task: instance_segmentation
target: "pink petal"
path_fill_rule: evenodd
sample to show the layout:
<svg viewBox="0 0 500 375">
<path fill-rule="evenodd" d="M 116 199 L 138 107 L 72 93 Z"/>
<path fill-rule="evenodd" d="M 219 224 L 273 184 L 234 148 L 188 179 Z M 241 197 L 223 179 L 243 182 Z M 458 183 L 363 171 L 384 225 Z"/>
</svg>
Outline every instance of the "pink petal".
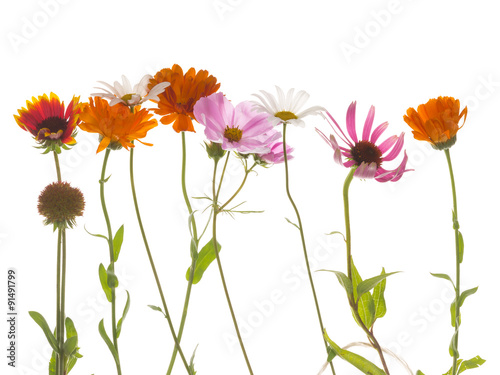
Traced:
<svg viewBox="0 0 500 375">
<path fill-rule="evenodd" d="M 346 116 L 346 122 L 348 134 L 349 134 L 352 140 L 357 144 L 358 140 L 355 127 L 355 118 L 356 102 L 352 102 L 349 107 Z"/>
<path fill-rule="evenodd" d="M 365 124 L 363 129 L 362 140 L 367 141 L 369 140 L 370 133 L 371 131 L 375 113 L 375 107 L 371 106 L 365 122 Z"/>
<path fill-rule="evenodd" d="M 382 154 L 383 154 L 389 150 L 394 144 L 398 139 L 399 138 L 395 135 L 393 135 L 380 144 L 378 147 L 380 150 Z"/>
<path fill-rule="evenodd" d="M 401 134 L 398 139 L 398 140 L 393 148 L 389 154 L 383 158 L 383 161 L 391 161 L 398 156 L 400 152 L 402 149 L 404 142 L 404 133 L 401 133 Z"/>
<path fill-rule="evenodd" d="M 375 144 L 378 139 L 382 133 L 386 130 L 388 126 L 388 122 L 384 122 L 375 129 L 371 136 L 370 141 L 371 143 Z"/>
</svg>

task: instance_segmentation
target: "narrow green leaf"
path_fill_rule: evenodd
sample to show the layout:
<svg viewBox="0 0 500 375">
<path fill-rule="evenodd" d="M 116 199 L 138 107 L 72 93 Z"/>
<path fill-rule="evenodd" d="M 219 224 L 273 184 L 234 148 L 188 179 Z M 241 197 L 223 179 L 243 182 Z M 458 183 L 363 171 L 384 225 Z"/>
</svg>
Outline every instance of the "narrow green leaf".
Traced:
<svg viewBox="0 0 500 375">
<path fill-rule="evenodd" d="M 165 315 L 163 311 L 160 307 L 152 305 L 148 305 L 148 307 L 149 307 L 153 310 L 161 312 L 164 316 Z"/>
<path fill-rule="evenodd" d="M 198 254 L 198 258 L 196 264 L 194 273 L 193 284 L 197 284 L 201 279 L 204 273 L 209 266 L 216 258 L 215 251 L 213 243 L 213 239 L 211 239 L 201 250 Z M 186 280 L 189 280 L 189 275 L 191 267 L 189 267 L 186 273 Z M 218 253 L 221 249 L 221 245 L 217 242 Z"/>
<path fill-rule="evenodd" d="M 67 338 L 73 337 L 76 336 L 77 338 L 77 332 L 73 322 L 69 317 L 66 317 L 65 321 L 66 333 Z"/>
<path fill-rule="evenodd" d="M 198 348 L 198 345 L 197 345 L 194 350 L 192 355 L 190 359 L 189 369 L 192 375 L 194 375 L 198 372 L 195 371 L 194 364 L 194 360 L 197 348 Z"/>
<path fill-rule="evenodd" d="M 195 239 L 193 238 L 191 238 L 190 245 L 190 254 L 192 259 L 196 261 L 198 258 L 198 245 Z"/>
<path fill-rule="evenodd" d="M 115 235 L 113 239 L 113 245 L 114 261 L 116 262 L 118 259 L 123 241 L 124 231 L 124 225 L 122 225 L 118 230 Z"/>
<path fill-rule="evenodd" d="M 359 298 L 383 281 L 389 276 L 397 273 L 400 271 L 396 271 L 398 272 L 384 273 L 382 274 L 365 280 L 360 282 L 357 287 L 357 291 L 358 297 Z"/>
<path fill-rule="evenodd" d="M 459 306 L 460 308 L 463 304 L 465 299 L 469 296 L 475 293 L 478 289 L 478 287 L 476 287 L 467 290 L 461 293 L 460 297 L 459 298 Z"/>
<path fill-rule="evenodd" d="M 464 242 L 462 233 L 459 230 L 458 233 L 458 245 L 459 263 L 461 263 L 463 262 L 464 250 Z"/>
<path fill-rule="evenodd" d="M 130 306 L 130 296 L 128 291 L 126 291 L 127 295 L 127 299 L 122 316 L 119 320 L 117 324 L 117 338 L 119 337 L 121 330 L 122 324 L 129 310 Z"/>
<path fill-rule="evenodd" d="M 352 298 L 353 292 L 353 287 L 351 282 L 347 276 L 343 273 L 339 271 L 321 269 L 317 271 L 325 271 L 334 273 L 337 277 L 338 280 L 341 285 L 345 290 L 347 294 L 349 299 Z"/>
<path fill-rule="evenodd" d="M 105 294 L 108 301 L 109 302 L 113 301 L 112 300 L 112 296 L 111 289 L 108 284 L 107 277 L 107 273 L 105 268 L 102 263 L 99 266 L 99 277 L 101 284 L 103 290 Z"/>
<path fill-rule="evenodd" d="M 451 317 L 451 323 L 452 327 L 455 327 L 456 319 L 456 300 L 454 300 L 451 305 L 450 307 Z M 459 327 L 461 323 L 461 316 L 459 316 Z"/>
<path fill-rule="evenodd" d="M 339 231 L 335 231 L 328 233 L 325 235 L 329 235 L 340 234 L 343 238 L 344 242 L 346 242 L 346 241 L 345 237 L 343 233 Z"/>
<path fill-rule="evenodd" d="M 90 235 L 96 237 L 106 239 L 104 240 L 108 241 L 108 238 L 106 236 L 99 234 L 95 234 L 91 233 L 87 230 L 85 226 L 84 227 L 85 231 Z"/>
<path fill-rule="evenodd" d="M 63 345 L 63 350 L 65 355 L 70 356 L 77 347 L 78 341 L 78 340 L 77 336 L 73 336 L 69 338 L 68 338 L 64 344 Z"/>
<path fill-rule="evenodd" d="M 380 283 L 376 285 L 373 292 L 373 296 L 375 307 L 375 319 L 381 318 L 385 315 L 387 310 L 384 295 L 386 284 L 387 279 L 383 279 Z M 386 269 L 382 268 L 381 276 L 385 274 L 385 270 Z"/>
<path fill-rule="evenodd" d="M 98 329 L 101 336 L 108 347 L 114 359 L 116 364 L 119 365 L 119 359 L 117 351 L 106 332 L 104 325 L 104 319 L 102 319 L 99 324 Z"/>
<path fill-rule="evenodd" d="M 455 288 L 455 286 L 453 281 L 449 275 L 441 273 L 430 273 L 432 276 L 450 281 L 452 283 L 454 290 Z"/>
<path fill-rule="evenodd" d="M 107 283 L 110 288 L 117 288 L 119 284 L 118 281 L 118 279 L 112 269 L 111 263 L 108 267 L 107 271 L 106 269 L 107 279 Z"/>
<path fill-rule="evenodd" d="M 59 353 L 58 343 L 54 335 L 51 331 L 45 319 L 40 313 L 33 311 L 29 311 L 29 314 L 32 318 L 40 327 L 43 331 L 49 343 L 53 350 L 57 353 Z"/>
<path fill-rule="evenodd" d="M 449 350 L 450 356 L 455 357 L 455 356 L 457 357 L 459 356 L 458 349 L 456 346 L 456 340 L 455 340 L 458 333 L 456 330 L 453 335 L 450 343 Z"/>
<path fill-rule="evenodd" d="M 299 230 L 300 230 L 300 229 L 297 224 L 294 223 L 287 218 L 285 216 L 285 220 L 289 223 L 295 227 Z"/>
<path fill-rule="evenodd" d="M 458 372 L 459 374 L 468 369 L 471 369 L 476 368 L 484 364 L 486 361 L 479 356 L 477 356 L 469 360 L 464 360 L 460 365 Z"/>
<path fill-rule="evenodd" d="M 375 306 L 373 298 L 370 292 L 366 292 L 360 296 L 357 291 L 359 286 L 363 281 L 354 264 L 352 261 L 352 272 L 354 295 L 355 301 L 357 301 L 357 310 L 363 323 L 367 328 L 371 328 L 375 320 Z M 360 323 L 356 320 L 358 324 Z"/>
</svg>

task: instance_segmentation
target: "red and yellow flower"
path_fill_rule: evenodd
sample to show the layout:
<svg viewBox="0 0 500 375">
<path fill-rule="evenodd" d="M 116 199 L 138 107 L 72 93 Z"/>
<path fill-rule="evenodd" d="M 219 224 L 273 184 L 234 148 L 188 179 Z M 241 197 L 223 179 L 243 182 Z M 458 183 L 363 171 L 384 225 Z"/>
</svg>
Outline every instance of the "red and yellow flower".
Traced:
<svg viewBox="0 0 500 375">
<path fill-rule="evenodd" d="M 156 119 L 151 119 L 153 115 L 146 109 L 141 109 L 137 105 L 132 113 L 128 107 L 119 103 L 112 106 L 105 100 L 99 97 L 94 98 L 89 98 L 89 103 L 85 103 L 82 112 L 80 116 L 81 122 L 78 126 L 83 130 L 92 133 L 96 133 L 100 134 L 100 143 L 97 150 L 97 153 L 107 148 L 115 149 L 134 147 L 133 141 L 137 140 L 145 145 L 152 146 L 152 144 L 140 141 L 140 138 L 144 138 L 149 130 L 158 125 Z"/>
<path fill-rule="evenodd" d="M 415 139 L 429 142 L 433 148 L 440 150 L 448 149 L 456 143 L 456 134 L 463 125 L 467 116 L 467 106 L 460 113 L 460 101 L 452 97 L 439 97 L 436 99 L 431 99 L 425 104 L 418 105 L 417 111 L 413 108 L 409 108 L 406 115 L 404 116 L 404 120 L 413 130 L 412 132 Z M 463 116 L 463 121 L 461 126 L 458 125 Z"/>
<path fill-rule="evenodd" d="M 23 129 L 31 133 L 34 137 L 41 145 L 41 147 L 60 152 L 59 146 L 72 145 L 76 143 L 74 138 L 76 125 L 79 123 L 79 114 L 81 110 L 81 103 L 79 103 L 79 97 L 74 96 L 66 109 L 65 106 L 54 93 L 50 93 L 50 97 L 45 94 L 37 98 L 33 97 L 31 102 L 27 101 L 27 108 L 18 109 L 18 115 L 14 115 L 17 124 Z"/>
<path fill-rule="evenodd" d="M 199 99 L 210 95 L 216 92 L 220 86 L 216 78 L 211 75 L 205 70 L 201 70 L 196 73 L 195 69 L 191 68 L 184 74 L 182 69 L 179 65 L 175 64 L 171 68 L 163 69 L 157 73 L 150 81 L 149 86 L 151 88 L 162 82 L 169 82 L 170 86 L 165 89 L 159 96 L 159 101 L 157 101 L 158 108 L 153 110 L 157 114 L 163 117 L 159 120 L 164 124 L 173 124 L 173 128 L 176 132 L 185 131 L 195 132 L 192 120 L 194 117 L 193 112 L 194 106 Z"/>
</svg>

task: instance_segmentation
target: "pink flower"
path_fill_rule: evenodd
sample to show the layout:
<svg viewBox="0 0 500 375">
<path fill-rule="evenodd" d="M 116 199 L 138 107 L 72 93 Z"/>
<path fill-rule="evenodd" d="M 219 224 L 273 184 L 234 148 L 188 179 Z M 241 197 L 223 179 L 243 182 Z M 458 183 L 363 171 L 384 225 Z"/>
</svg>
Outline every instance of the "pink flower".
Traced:
<svg viewBox="0 0 500 375">
<path fill-rule="evenodd" d="M 387 170 L 381 167 L 383 162 L 392 161 L 398 156 L 402 149 L 404 142 L 404 132 L 399 137 L 394 135 L 377 145 L 376 142 L 388 126 L 387 122 L 382 123 L 372 133 L 372 128 L 375 112 L 374 106 L 371 106 L 364 126 L 361 140 L 359 141 L 356 133 L 355 118 L 356 102 L 352 102 L 348 109 L 346 119 L 348 138 L 333 117 L 327 112 L 327 120 L 335 133 L 348 147 L 340 147 L 333 134 L 328 138 L 320 131 L 316 129 L 320 135 L 334 150 L 334 161 L 343 165 L 347 168 L 356 167 L 354 177 L 365 178 L 375 178 L 378 182 L 398 181 L 405 172 L 410 171 L 405 169 L 408 158 L 405 150 L 403 159 L 399 166 L 393 170 Z M 342 161 L 342 156 L 346 157 L 346 161 Z M 335 124 L 336 128 L 332 125 L 332 121 Z"/>
<path fill-rule="evenodd" d="M 221 93 L 215 93 L 207 97 L 203 97 L 199 99 L 194 108 L 193 112 L 196 119 L 199 123 L 205 126 L 205 135 L 210 141 L 221 144 L 222 149 L 236 151 L 243 154 L 254 153 L 266 153 L 270 152 L 269 143 L 281 136 L 276 132 L 272 132 L 273 128 L 273 123 L 268 120 L 268 115 L 254 112 L 252 109 L 253 104 L 249 102 L 243 102 L 234 107 L 228 99 Z"/>
<path fill-rule="evenodd" d="M 276 164 L 283 163 L 284 161 L 283 142 L 275 140 L 269 144 L 270 152 L 263 154 L 256 155 L 267 164 Z M 293 159 L 292 153 L 294 149 L 288 145 L 286 146 L 287 156 L 287 160 Z"/>
</svg>

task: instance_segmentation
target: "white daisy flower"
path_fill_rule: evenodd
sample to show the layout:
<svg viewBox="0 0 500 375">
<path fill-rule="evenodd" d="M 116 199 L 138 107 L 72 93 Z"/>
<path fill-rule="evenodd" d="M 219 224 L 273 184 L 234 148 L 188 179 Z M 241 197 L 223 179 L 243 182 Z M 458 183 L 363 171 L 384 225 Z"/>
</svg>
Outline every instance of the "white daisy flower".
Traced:
<svg viewBox="0 0 500 375">
<path fill-rule="evenodd" d="M 292 124 L 297 126 L 304 127 L 305 125 L 302 118 L 309 115 L 317 115 L 326 110 L 320 106 L 314 106 L 299 112 L 301 108 L 309 98 L 309 94 L 302 90 L 298 91 L 296 95 L 294 95 L 294 88 L 290 89 L 285 96 L 284 92 L 280 87 L 276 86 L 277 98 L 265 91 L 261 90 L 262 95 L 254 94 L 261 102 L 253 102 L 255 111 L 268 113 L 270 116 L 270 120 L 276 125 L 283 123 Z"/>
<path fill-rule="evenodd" d="M 105 93 L 93 93 L 92 96 L 97 96 L 111 100 L 110 101 L 110 105 L 112 106 L 118 103 L 122 103 L 129 106 L 136 106 L 148 100 L 152 100 L 159 101 L 158 95 L 162 93 L 170 84 L 169 82 L 163 82 L 156 85 L 150 90 L 148 89 L 148 85 L 151 78 L 153 78 L 151 75 L 147 74 L 133 88 L 126 76 L 122 75 L 122 85 L 117 81 L 115 81 L 113 86 L 102 81 L 97 81 L 107 88 L 95 87 L 96 88 L 105 91 Z"/>
</svg>

